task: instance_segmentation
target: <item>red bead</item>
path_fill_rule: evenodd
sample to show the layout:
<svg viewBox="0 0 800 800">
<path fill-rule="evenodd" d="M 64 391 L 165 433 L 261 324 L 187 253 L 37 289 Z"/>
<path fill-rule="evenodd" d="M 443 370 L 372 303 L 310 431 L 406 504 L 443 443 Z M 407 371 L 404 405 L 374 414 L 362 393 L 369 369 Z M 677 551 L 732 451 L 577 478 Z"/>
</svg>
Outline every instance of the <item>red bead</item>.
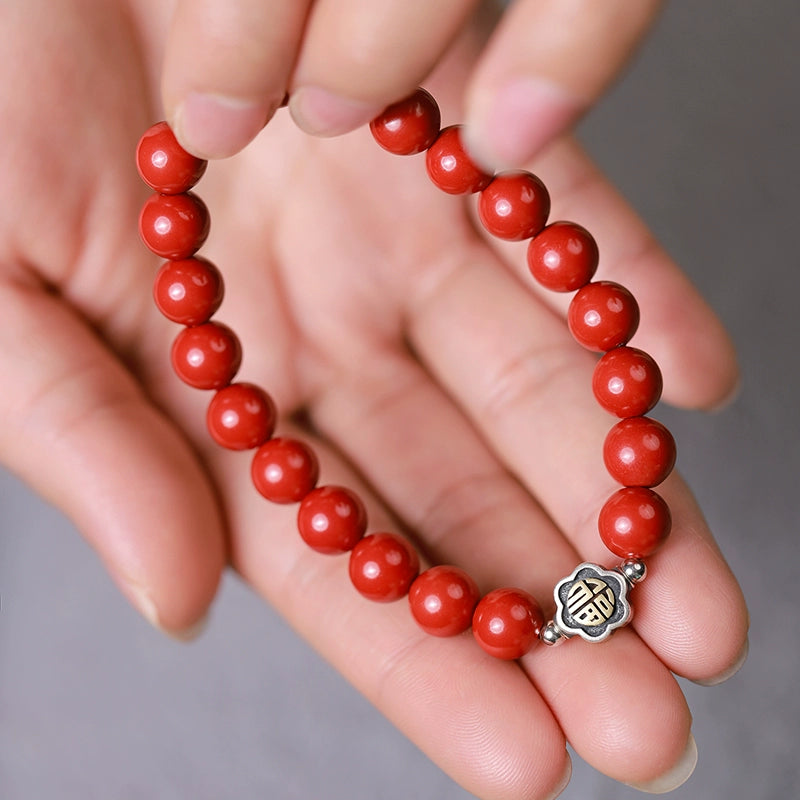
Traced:
<svg viewBox="0 0 800 800">
<path fill-rule="evenodd" d="M 367 525 L 367 517 L 365 508 L 359 497 L 347 488 L 336 486 L 325 486 L 313 490 L 302 500 L 298 513 L 297 524 L 301 537 L 312 549 L 324 554 L 338 554 L 350 551 L 363 538 Z"/>
<path fill-rule="evenodd" d="M 668 505 L 656 492 L 644 487 L 626 487 L 616 492 L 610 497 L 601 510 L 598 520 L 598 527 L 602 541 L 610 551 L 621 558 L 645 558 L 651 555 L 662 545 L 669 535 L 671 528 L 671 515 Z"/>
<path fill-rule="evenodd" d="M 440 111 L 435 99 L 424 89 L 418 88 L 411 96 L 388 107 L 370 123 L 370 129 L 376 142 L 386 150 L 397 155 L 412 155 L 426 150 L 434 141 L 439 133 L 440 121 Z"/>
<path fill-rule="evenodd" d="M 153 289 L 154 300 L 161 313 L 172 321 L 185 325 L 197 325 L 209 320 L 221 304 L 224 293 L 224 285 L 220 272 L 211 262 L 199 257 L 164 262 L 155 277 Z"/>
<path fill-rule="evenodd" d="M 166 194 L 176 194 L 188 191 L 203 175 L 207 166 L 207 162 L 188 153 L 180 145 L 166 122 L 159 122 L 147 130 L 138 143 L 136 154 L 136 160 L 138 171 L 144 182 L 157 191 Z"/>
<path fill-rule="evenodd" d="M 649 417 L 635 417 L 624 419 L 612 427 L 605 440 L 603 448 L 603 458 L 609 474 L 617 481 L 625 486 L 653 487 L 662 482 L 673 469 L 676 458 L 676 447 L 674 439 L 669 431 L 663 424 Z"/>
<path fill-rule="evenodd" d="M 599 257 L 597 245 L 591 234 L 584 228 L 574 223 L 561 221 L 553 223 L 544 228 L 529 244 L 527 254 L 527 262 L 532 275 L 541 285 L 550 290 L 560 292 L 570 292 L 581 288 L 591 280 L 597 269 Z"/>
<path fill-rule="evenodd" d="M 479 168 L 472 160 L 464 148 L 461 134 L 464 126 L 456 125 L 443 129 L 426 154 L 426 165 L 429 177 L 438 188 L 450 194 L 460 194 L 473 193 L 484 189 L 492 181 L 492 176 Z"/>
<path fill-rule="evenodd" d="M 219 445 L 234 450 L 244 450 L 258 447 L 270 438 L 275 426 L 277 414 L 274 402 L 266 392 L 259 387 L 248 383 L 235 383 L 220 389 L 211 400 L 207 413 L 207 424 L 210 434 Z"/>
<path fill-rule="evenodd" d="M 174 340 L 171 355 L 173 368 L 179 377 L 190 386 L 200 389 L 220 389 L 229 384 L 237 372 L 241 363 L 242 352 L 239 340 L 229 327 L 220 323 L 209 322 L 202 325 L 183 329 Z"/>
<path fill-rule="evenodd" d="M 608 351 L 630 340 L 638 328 L 640 314 L 637 302 L 629 291 L 618 284 L 608 281 L 601 281 L 588 284 L 579 290 L 573 298 L 568 309 L 568 324 L 574 338 L 583 346 L 593 351 Z"/>
<path fill-rule="evenodd" d="M 278 437 L 265 442 L 256 452 L 251 465 L 251 476 L 256 489 L 266 498 L 274 503 L 288 504 L 300 501 L 314 489 L 319 475 L 319 465 L 316 455 L 305 443 L 292 439 Z"/>
<path fill-rule="evenodd" d="M 161 257 L 175 260 L 188 258 L 200 248 L 207 238 L 210 224 L 208 210 L 200 198 L 191 193 L 172 195 L 154 194 L 145 203 L 140 214 L 139 227 L 141 237 L 147 247 Z"/>
<path fill-rule="evenodd" d="M 479 195 L 478 211 L 481 221 L 488 232 L 502 239 L 516 241 L 534 236 L 542 230 L 546 223 L 550 208 L 550 199 L 547 189 L 539 178 L 529 172 L 519 171 L 499 173 Z"/>
<path fill-rule="evenodd" d="M 654 407 L 660 399 L 663 386 L 662 376 L 658 365 L 650 355 L 638 349 L 622 346 L 607 352 L 598 362 L 594 371 L 592 384 L 594 394 L 601 407 L 621 418 L 644 415 Z"/>
<path fill-rule="evenodd" d="M 478 588 L 474 580 L 463 570 L 454 566 L 435 566 L 420 574 L 409 589 L 409 601 L 412 615 L 423 630 L 432 635 L 443 637 L 456 635 L 468 629 L 471 625 L 473 613 L 480 597 Z"/>
<path fill-rule="evenodd" d="M 474 636 L 482 648 L 491 655 L 500 659 L 511 660 L 519 659 L 529 651 L 537 641 L 545 622 L 542 610 L 535 598 L 523 590 L 511 588 L 505 588 L 492 591 L 483 597 L 478 604 L 473 615 L 472 628 Z"/>
<path fill-rule="evenodd" d="M 349 563 L 349 572 L 351 581 L 358 592 L 368 599 L 378 602 L 392 602 L 406 595 L 419 570 L 419 558 L 415 550 L 409 542 L 401 536 L 391 533 L 376 533 L 365 537 L 358 542 L 351 552 Z"/>
</svg>

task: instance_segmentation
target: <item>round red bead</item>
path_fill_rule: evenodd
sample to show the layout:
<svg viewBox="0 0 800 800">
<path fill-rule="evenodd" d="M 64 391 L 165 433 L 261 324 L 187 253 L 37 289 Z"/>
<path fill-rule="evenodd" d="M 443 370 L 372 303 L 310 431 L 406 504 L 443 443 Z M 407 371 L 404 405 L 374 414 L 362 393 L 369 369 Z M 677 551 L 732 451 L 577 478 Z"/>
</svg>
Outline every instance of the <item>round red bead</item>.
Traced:
<svg viewBox="0 0 800 800">
<path fill-rule="evenodd" d="M 614 493 L 603 506 L 598 517 L 598 527 L 601 539 L 610 551 L 621 558 L 645 558 L 653 554 L 664 542 L 668 537 L 671 529 L 671 514 L 667 504 L 660 495 L 648 488 L 642 487 L 626 487 Z"/>
<path fill-rule="evenodd" d="M 336 486 L 325 486 L 312 490 L 302 501 L 299 508 L 297 522 L 299 532 L 304 541 L 313 549 L 324 554 L 339 554 L 352 550 L 364 535 L 367 525 L 366 511 L 360 498 L 347 488 Z"/>
<path fill-rule="evenodd" d="M 207 238 L 210 224 L 208 211 L 202 199 L 191 193 L 173 195 L 157 194 L 151 196 L 145 203 L 140 214 L 139 227 L 141 238 L 149 249 L 163 258 L 176 259 L 185 259 L 191 256 L 200 248 Z"/>
<path fill-rule="evenodd" d="M 370 129 L 376 142 L 387 151 L 397 155 L 412 155 L 426 150 L 434 141 L 439 133 L 440 121 L 440 111 L 435 99 L 424 89 L 418 88 L 411 96 L 388 107 L 370 123 Z"/>
<path fill-rule="evenodd" d="M 176 194 L 188 191 L 203 175 L 207 166 L 207 162 L 190 154 L 181 147 L 172 131 L 166 122 L 159 122 L 147 130 L 138 143 L 136 154 L 136 160 L 138 171 L 144 182 L 157 191 L 166 194 Z"/>
<path fill-rule="evenodd" d="M 541 285 L 550 290 L 560 292 L 570 292 L 581 288 L 591 280 L 597 269 L 599 258 L 597 245 L 591 234 L 584 228 L 574 223 L 561 221 L 550 224 L 532 239 L 527 249 L 527 262 L 532 275 Z"/>
<path fill-rule="evenodd" d="M 443 637 L 456 635 L 470 628 L 474 611 L 480 597 L 478 588 L 474 580 L 463 570 L 455 566 L 444 565 L 433 567 L 420 574 L 409 589 L 409 601 L 412 615 L 423 630 L 432 635 Z"/>
<path fill-rule="evenodd" d="M 315 453 L 303 442 L 289 438 L 277 437 L 262 444 L 256 452 L 251 465 L 251 477 L 256 488 L 262 496 L 275 503 L 288 504 L 300 501 L 314 489 L 319 476 L 319 464 Z"/>
<path fill-rule="evenodd" d="M 358 542 L 351 552 L 349 563 L 349 572 L 351 581 L 359 593 L 368 599 L 378 602 L 392 602 L 406 595 L 419 570 L 419 558 L 416 551 L 406 539 L 393 533 L 376 533 L 365 537 Z"/>
<path fill-rule="evenodd" d="M 208 321 L 221 305 L 224 293 L 224 284 L 220 272 L 211 262 L 199 257 L 165 262 L 156 274 L 153 287 L 153 294 L 155 302 L 162 314 L 174 322 L 190 326 Z"/>
<path fill-rule="evenodd" d="M 537 641 L 545 621 L 541 607 L 532 595 L 520 589 L 505 588 L 492 591 L 481 599 L 474 612 L 472 626 L 473 634 L 480 645 L 488 654 L 501 659 L 512 660 L 520 658 L 528 652 Z"/>
<path fill-rule="evenodd" d="M 219 445 L 234 450 L 244 450 L 258 447 L 270 438 L 275 426 L 277 414 L 274 402 L 264 390 L 257 386 L 247 383 L 235 383 L 220 389 L 211 400 L 207 413 L 207 424 L 210 434 Z"/>
<path fill-rule="evenodd" d="M 568 308 L 568 325 L 573 336 L 582 346 L 595 351 L 608 351 L 630 340 L 638 328 L 640 314 L 637 302 L 628 289 L 610 281 L 599 281 L 588 284 L 579 290 L 573 298 Z"/>
<path fill-rule="evenodd" d="M 430 178 L 438 188 L 450 194 L 460 194 L 473 193 L 483 189 L 492 181 L 492 176 L 479 168 L 472 160 L 464 148 L 461 134 L 464 126 L 456 125 L 443 129 L 436 140 L 430 147 L 426 155 L 426 167 Z"/>
<path fill-rule="evenodd" d="M 488 232 L 502 239 L 515 241 L 525 239 L 536 235 L 544 228 L 550 209 L 550 199 L 547 189 L 539 178 L 529 172 L 521 171 L 499 173 L 480 194 L 478 208 L 480 220 Z"/>
<path fill-rule="evenodd" d="M 220 323 L 209 322 L 202 325 L 183 329 L 174 340 L 171 353 L 172 365 L 177 375 L 187 384 L 198 389 L 220 389 L 229 384 L 237 372 L 241 363 L 242 352 L 239 340 L 229 327 Z"/>
<path fill-rule="evenodd" d="M 594 395 L 603 408 L 619 417 L 631 417 L 644 415 L 659 402 L 663 386 L 662 374 L 656 362 L 649 354 L 635 348 L 623 346 L 607 352 L 598 362 L 594 371 L 592 383 Z"/>
<path fill-rule="evenodd" d="M 662 482 L 673 469 L 676 458 L 676 448 L 674 439 L 669 431 L 663 424 L 649 417 L 634 417 L 622 420 L 611 428 L 605 440 L 603 448 L 603 458 L 609 474 L 617 481 L 625 486 L 653 487 Z"/>
</svg>

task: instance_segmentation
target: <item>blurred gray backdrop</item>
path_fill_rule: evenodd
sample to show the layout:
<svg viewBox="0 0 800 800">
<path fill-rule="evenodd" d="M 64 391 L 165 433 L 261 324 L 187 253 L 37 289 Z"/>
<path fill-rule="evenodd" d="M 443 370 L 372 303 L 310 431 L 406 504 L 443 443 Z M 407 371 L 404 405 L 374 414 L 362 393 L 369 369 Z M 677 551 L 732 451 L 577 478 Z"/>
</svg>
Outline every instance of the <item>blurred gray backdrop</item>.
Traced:
<svg viewBox="0 0 800 800">
<path fill-rule="evenodd" d="M 800 6 L 796 0 L 673 2 L 627 77 L 581 128 L 584 143 L 701 288 L 732 331 L 739 347 L 746 384 L 735 406 L 714 417 L 665 411 L 680 444 L 680 467 L 694 487 L 749 600 L 752 615 L 751 656 L 746 668 L 726 685 L 708 690 L 686 684 L 701 758 L 695 775 L 673 798 L 788 800 L 800 785 L 800 692 L 800 639 L 797 621 L 800 443 L 798 404 L 800 170 L 797 152 L 800 139 Z M 0 799 L 5 800 L 147 798 L 322 800 L 463 800 L 469 796 L 430 763 L 235 579 L 227 578 L 206 635 L 190 647 L 159 638 L 118 596 L 97 560 L 67 522 L 7 474 L 0 473 Z M 565 799 L 623 800 L 641 795 L 604 778 L 575 758 L 575 774 Z"/>
</svg>

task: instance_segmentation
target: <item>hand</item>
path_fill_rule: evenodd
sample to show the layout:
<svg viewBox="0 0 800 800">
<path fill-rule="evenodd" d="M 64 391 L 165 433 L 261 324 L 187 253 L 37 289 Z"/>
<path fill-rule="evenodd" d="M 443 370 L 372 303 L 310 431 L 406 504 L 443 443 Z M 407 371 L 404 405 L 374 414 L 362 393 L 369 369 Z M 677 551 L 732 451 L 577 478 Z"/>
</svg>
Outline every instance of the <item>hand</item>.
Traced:
<svg viewBox="0 0 800 800">
<path fill-rule="evenodd" d="M 539 647 L 517 665 L 493 661 L 467 637 L 440 641 L 418 631 L 402 602 L 386 607 L 364 601 L 348 584 L 346 559 L 320 557 L 306 548 L 293 530 L 295 509 L 267 504 L 249 484 L 248 457 L 211 446 L 203 421 L 208 394 L 188 389 L 170 374 L 167 352 L 177 328 L 158 317 L 148 296 L 156 262 L 139 243 L 134 224 L 145 195 L 131 164 L 135 141 L 156 115 L 149 100 L 159 61 L 136 48 L 140 29 L 114 4 L 91 0 L 59 4 L 30 0 L 7 9 L 1 53 L 9 80 L 1 112 L 7 134 L 0 153 L 8 198 L 0 217 L 3 323 L 1 409 L 0 457 L 75 520 L 134 604 L 163 629 L 185 632 L 205 614 L 226 560 L 409 736 L 458 781 L 482 798 L 545 797 L 565 778 L 565 738 L 590 763 L 619 780 L 642 783 L 669 771 L 687 747 L 691 717 L 671 671 L 704 682 L 730 671 L 746 641 L 746 614 L 741 595 L 686 487 L 676 475 L 662 487 L 675 516 L 675 531 L 636 593 L 636 623 L 602 646 Z M 584 558 L 606 559 L 593 522 L 600 504 L 613 488 L 596 455 L 610 422 L 590 397 L 591 357 L 570 341 L 554 299 L 541 297 L 524 275 L 519 251 L 484 238 L 471 222 L 470 203 L 442 195 L 428 184 L 421 162 L 384 154 L 363 131 L 338 140 L 315 140 L 297 132 L 284 114 L 241 156 L 211 167 L 198 190 L 211 209 L 214 228 L 205 253 L 226 273 L 227 297 L 219 316 L 239 333 L 246 349 L 241 379 L 257 382 L 273 394 L 289 432 L 291 413 L 322 455 L 322 480 L 356 487 L 368 503 L 372 530 L 404 526 L 431 560 L 459 563 L 485 588 L 519 584 L 547 603 L 554 584 Z M 670 400 L 684 406 L 713 407 L 731 391 L 737 373 L 728 341 L 708 309 L 575 145 L 565 141 L 534 166 L 554 195 L 553 218 L 571 218 L 590 227 L 601 245 L 603 275 L 629 285 L 642 306 L 643 324 L 635 342 L 652 353 L 663 367 Z M 429 85 L 451 115 L 458 116 L 459 79 L 471 53 L 455 51 Z"/>
<path fill-rule="evenodd" d="M 173 20 L 164 65 L 163 92 L 167 115 L 184 146 L 201 156 L 231 156 L 247 144 L 269 120 L 288 90 L 292 115 L 306 133 L 336 135 L 364 125 L 390 103 L 405 96 L 424 80 L 474 14 L 496 18 L 504 4 L 474 0 L 391 0 L 379 3 L 362 0 L 270 3 L 259 0 L 179 0 Z M 471 72 L 466 89 L 466 120 L 473 153 L 490 167 L 519 166 L 570 125 L 596 100 L 626 62 L 657 15 L 659 0 L 606 0 L 600 3 L 589 0 L 517 0 L 507 11 Z"/>
</svg>

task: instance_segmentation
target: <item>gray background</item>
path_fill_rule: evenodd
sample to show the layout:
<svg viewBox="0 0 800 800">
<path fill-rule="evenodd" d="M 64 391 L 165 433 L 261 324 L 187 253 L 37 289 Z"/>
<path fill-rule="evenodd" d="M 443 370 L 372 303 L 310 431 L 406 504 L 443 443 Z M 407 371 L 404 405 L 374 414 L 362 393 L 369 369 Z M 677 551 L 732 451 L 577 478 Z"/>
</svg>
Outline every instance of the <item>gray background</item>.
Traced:
<svg viewBox="0 0 800 800">
<path fill-rule="evenodd" d="M 736 405 L 715 416 L 666 412 L 680 445 L 680 462 L 746 591 L 752 612 L 751 657 L 744 671 L 724 686 L 706 690 L 687 684 L 701 760 L 694 777 L 673 798 L 788 799 L 800 787 L 799 640 L 797 629 L 800 427 L 797 414 L 800 275 L 798 269 L 800 103 L 798 95 L 800 21 L 797 0 L 673 2 L 630 74 L 581 128 L 588 147 L 699 285 L 732 330 L 740 350 L 746 385 Z M 429 762 L 234 578 L 227 578 L 206 636 L 189 647 L 159 638 L 118 596 L 93 555 L 60 515 L 40 502 L 13 478 L 0 473 L 0 799 L 5 800 L 120 798 L 314 798 L 362 800 L 409 798 L 452 800 L 469 796 Z M 564 798 L 625 798 L 641 796 L 604 778 L 575 758 L 575 776 Z"/>
</svg>

